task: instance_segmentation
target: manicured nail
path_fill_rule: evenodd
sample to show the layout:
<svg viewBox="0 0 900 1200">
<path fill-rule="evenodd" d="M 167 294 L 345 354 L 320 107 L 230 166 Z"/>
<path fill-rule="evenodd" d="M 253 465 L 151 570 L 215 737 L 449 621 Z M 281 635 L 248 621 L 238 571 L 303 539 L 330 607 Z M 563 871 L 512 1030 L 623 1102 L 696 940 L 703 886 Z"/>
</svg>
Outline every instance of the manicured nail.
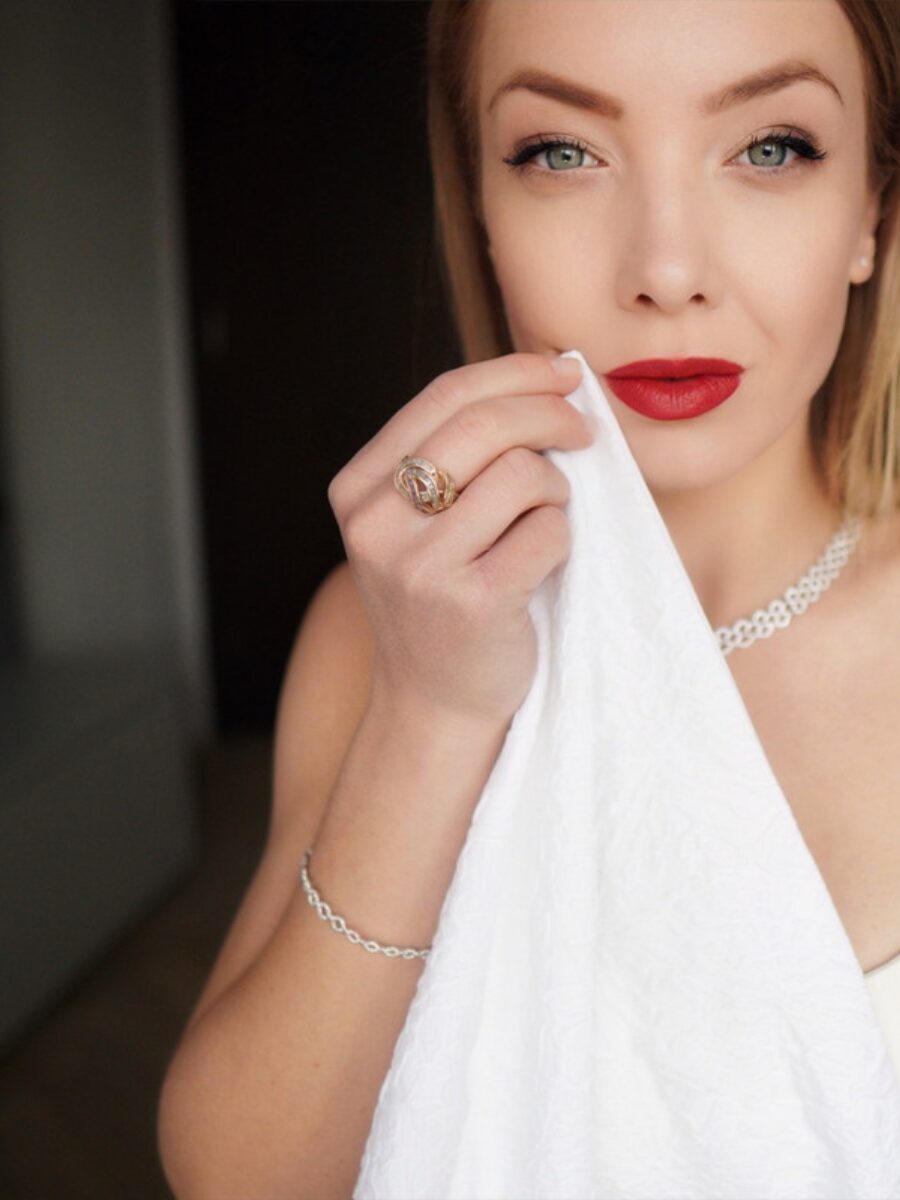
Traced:
<svg viewBox="0 0 900 1200">
<path fill-rule="evenodd" d="M 555 370 L 564 377 L 572 379 L 579 377 L 581 374 L 581 366 L 578 359 L 559 356 L 551 361 Z"/>
</svg>

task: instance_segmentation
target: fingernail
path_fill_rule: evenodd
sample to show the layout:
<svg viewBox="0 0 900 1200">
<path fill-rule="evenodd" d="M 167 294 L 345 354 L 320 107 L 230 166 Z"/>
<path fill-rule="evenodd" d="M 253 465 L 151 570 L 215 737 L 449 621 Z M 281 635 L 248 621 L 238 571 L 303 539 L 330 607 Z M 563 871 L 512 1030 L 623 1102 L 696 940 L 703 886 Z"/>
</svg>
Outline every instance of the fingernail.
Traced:
<svg viewBox="0 0 900 1200">
<path fill-rule="evenodd" d="M 583 416 L 591 432 L 595 435 L 599 432 L 600 425 L 598 417 L 592 413 L 583 413 Z"/>
<path fill-rule="evenodd" d="M 559 356 L 552 360 L 552 366 L 559 374 L 569 378 L 575 378 L 581 375 L 581 366 L 578 359 Z"/>
</svg>

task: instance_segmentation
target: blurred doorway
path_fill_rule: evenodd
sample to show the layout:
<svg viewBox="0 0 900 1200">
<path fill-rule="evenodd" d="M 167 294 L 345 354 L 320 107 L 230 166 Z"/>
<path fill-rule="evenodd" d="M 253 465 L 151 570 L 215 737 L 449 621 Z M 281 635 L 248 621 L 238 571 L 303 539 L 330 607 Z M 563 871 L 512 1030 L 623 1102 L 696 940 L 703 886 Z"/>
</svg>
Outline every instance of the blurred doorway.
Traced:
<svg viewBox="0 0 900 1200">
<path fill-rule="evenodd" d="M 328 570 L 345 556 L 326 492 L 331 477 L 388 418 L 441 370 L 458 362 L 455 339 L 440 295 L 432 237 L 431 194 L 425 127 L 424 36 L 428 5 L 420 2 L 194 3 L 176 0 L 177 72 L 200 466 L 217 726 L 221 733 L 270 729 L 286 659 L 308 599 Z"/>
</svg>

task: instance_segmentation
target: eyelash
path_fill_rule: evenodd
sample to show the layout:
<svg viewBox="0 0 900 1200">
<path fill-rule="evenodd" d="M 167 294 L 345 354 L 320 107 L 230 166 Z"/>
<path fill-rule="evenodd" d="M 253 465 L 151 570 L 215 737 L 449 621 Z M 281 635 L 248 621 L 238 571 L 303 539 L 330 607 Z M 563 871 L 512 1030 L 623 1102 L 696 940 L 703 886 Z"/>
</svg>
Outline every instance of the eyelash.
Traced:
<svg viewBox="0 0 900 1200">
<path fill-rule="evenodd" d="M 791 163 L 768 167 L 751 164 L 751 169 L 767 175 L 779 175 L 805 163 L 800 160 L 815 161 L 825 160 L 828 152 L 821 149 L 814 139 L 792 129 L 787 133 L 771 132 L 753 139 L 738 153 L 743 154 L 758 145 L 771 142 L 788 147 L 801 157 Z M 573 169 L 555 170 L 532 167 L 530 160 L 541 152 L 563 144 L 590 154 L 588 147 L 578 139 L 541 135 L 539 139 L 522 147 L 514 154 L 502 159 L 513 170 L 523 174 L 534 172 L 550 175 L 562 175 L 571 173 Z"/>
</svg>

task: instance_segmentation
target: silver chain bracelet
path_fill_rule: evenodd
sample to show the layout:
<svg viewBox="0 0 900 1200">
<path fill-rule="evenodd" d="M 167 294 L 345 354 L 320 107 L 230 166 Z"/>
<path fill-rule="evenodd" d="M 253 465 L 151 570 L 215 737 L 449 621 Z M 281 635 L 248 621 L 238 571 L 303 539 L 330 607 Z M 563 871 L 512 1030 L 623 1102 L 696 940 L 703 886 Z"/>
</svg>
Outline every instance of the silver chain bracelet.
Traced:
<svg viewBox="0 0 900 1200">
<path fill-rule="evenodd" d="M 428 958 L 431 947 L 420 949 L 385 946 L 372 939 L 367 939 L 348 927 L 343 917 L 334 914 L 328 903 L 322 899 L 310 880 L 308 872 L 308 866 L 312 852 L 310 847 L 304 854 L 301 870 L 301 881 L 309 904 L 315 908 L 320 918 L 329 922 L 335 931 L 343 934 L 352 942 L 360 945 L 369 952 L 380 952 L 391 958 L 400 957 L 405 959 Z"/>
</svg>

